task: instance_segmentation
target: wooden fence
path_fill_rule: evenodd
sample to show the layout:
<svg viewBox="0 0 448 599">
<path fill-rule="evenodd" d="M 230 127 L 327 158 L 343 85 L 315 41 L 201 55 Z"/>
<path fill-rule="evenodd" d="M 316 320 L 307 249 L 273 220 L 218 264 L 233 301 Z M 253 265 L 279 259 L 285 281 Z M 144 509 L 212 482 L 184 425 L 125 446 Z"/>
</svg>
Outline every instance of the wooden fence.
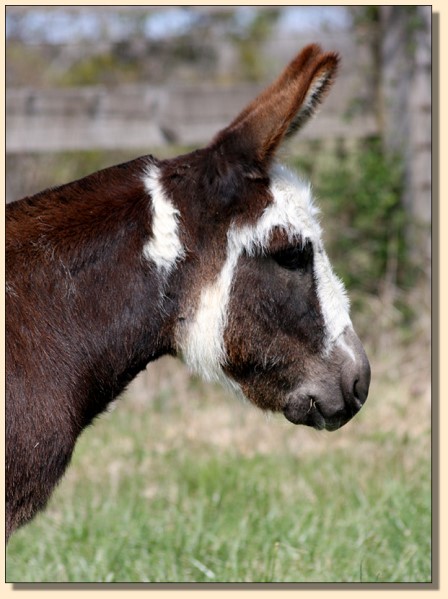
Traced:
<svg viewBox="0 0 448 599">
<path fill-rule="evenodd" d="M 8 89 L 6 95 L 6 153 L 61 151 L 65 150 L 146 148 L 163 146 L 168 143 L 183 145 L 194 145 L 208 142 L 219 129 L 227 124 L 260 90 L 260 85 L 244 84 L 228 86 L 206 85 L 157 87 L 149 86 L 122 87 L 112 91 L 104 87 L 35 90 L 27 89 Z M 348 120 L 342 116 L 340 103 L 327 102 L 322 109 L 322 114 L 309 126 L 304 129 L 302 138 L 317 139 L 337 137 L 358 139 L 377 132 L 377 125 L 373 114 Z"/>
</svg>

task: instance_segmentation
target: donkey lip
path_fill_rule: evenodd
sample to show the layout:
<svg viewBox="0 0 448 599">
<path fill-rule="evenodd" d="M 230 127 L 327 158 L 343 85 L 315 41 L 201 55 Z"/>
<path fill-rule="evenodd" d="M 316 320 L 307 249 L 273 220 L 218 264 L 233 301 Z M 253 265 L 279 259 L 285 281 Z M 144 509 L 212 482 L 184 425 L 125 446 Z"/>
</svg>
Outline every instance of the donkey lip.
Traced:
<svg viewBox="0 0 448 599">
<path fill-rule="evenodd" d="M 322 430 L 327 428 L 327 424 L 326 420 L 324 416 L 320 410 L 317 403 L 313 402 L 312 401 L 312 405 L 308 413 L 308 416 L 306 424 L 307 424 L 318 430 Z"/>
<path fill-rule="evenodd" d="M 342 426 L 348 422 L 349 418 L 345 418 L 347 419 L 343 419 L 332 421 L 334 422 L 328 422 L 327 420 L 326 424 L 325 429 L 330 432 L 335 431 L 342 427 Z"/>
<path fill-rule="evenodd" d="M 309 407 L 305 413 L 300 405 L 294 402 L 287 404 L 283 410 L 284 415 L 291 423 L 298 425 L 300 424 L 311 427 L 317 430 L 321 430 L 334 431 L 340 428 L 348 422 L 353 415 L 349 413 L 346 409 L 338 410 L 333 416 L 324 415 L 317 401 L 310 401 Z"/>
<path fill-rule="evenodd" d="M 294 424 L 298 425 L 301 424 L 320 430 L 327 428 L 327 422 L 324 416 L 318 407 L 315 401 L 310 400 L 310 407 L 306 410 L 303 409 L 303 404 L 294 402 L 295 401 L 289 403 L 284 407 L 283 412 L 285 418 Z"/>
</svg>

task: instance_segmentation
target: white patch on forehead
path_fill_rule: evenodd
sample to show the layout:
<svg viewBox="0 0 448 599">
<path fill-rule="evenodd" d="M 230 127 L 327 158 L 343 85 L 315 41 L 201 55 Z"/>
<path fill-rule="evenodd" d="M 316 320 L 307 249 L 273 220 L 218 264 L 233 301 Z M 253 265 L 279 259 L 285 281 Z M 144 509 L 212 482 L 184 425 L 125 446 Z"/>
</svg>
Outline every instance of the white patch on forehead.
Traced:
<svg viewBox="0 0 448 599">
<path fill-rule="evenodd" d="M 160 181 L 160 173 L 158 167 L 152 164 L 147 170 L 144 176 L 144 184 L 146 189 L 151 196 L 153 217 L 152 222 L 152 238 L 144 245 L 143 254 L 145 258 L 154 262 L 159 270 L 169 272 L 176 262 L 178 260 L 184 256 L 185 252 L 178 235 L 178 224 L 179 212 L 167 197 Z"/>
</svg>

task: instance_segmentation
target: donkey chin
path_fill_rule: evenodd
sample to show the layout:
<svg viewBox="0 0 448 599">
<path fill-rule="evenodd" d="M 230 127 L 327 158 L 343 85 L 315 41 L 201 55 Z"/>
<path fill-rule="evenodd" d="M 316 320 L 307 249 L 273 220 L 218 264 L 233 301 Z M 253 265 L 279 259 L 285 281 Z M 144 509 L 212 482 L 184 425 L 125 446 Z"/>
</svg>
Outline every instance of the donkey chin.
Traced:
<svg viewBox="0 0 448 599">
<path fill-rule="evenodd" d="M 328 369 L 327 376 L 313 377 L 313 381 L 300 384 L 296 389 L 287 396 L 283 413 L 290 422 L 310 426 L 318 430 L 335 431 L 344 425 L 356 415 L 364 404 L 368 395 L 371 375 L 370 364 L 362 345 L 353 329 L 347 327 L 329 357 L 329 361 L 331 365 Z"/>
</svg>

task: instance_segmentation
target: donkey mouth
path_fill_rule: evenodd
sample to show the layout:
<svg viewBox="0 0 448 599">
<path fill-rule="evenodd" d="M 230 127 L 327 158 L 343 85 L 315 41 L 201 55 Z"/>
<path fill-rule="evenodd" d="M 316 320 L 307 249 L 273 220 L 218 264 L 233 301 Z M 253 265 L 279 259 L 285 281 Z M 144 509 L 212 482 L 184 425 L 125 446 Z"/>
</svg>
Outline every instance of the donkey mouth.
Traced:
<svg viewBox="0 0 448 599">
<path fill-rule="evenodd" d="M 358 338 L 353 331 L 349 330 L 344 335 L 343 342 L 350 342 L 356 353 L 353 354 L 353 359 L 345 359 L 342 363 L 341 373 L 340 377 L 322 379 L 304 384 L 291 393 L 287 398 L 283 411 L 286 418 L 294 424 L 303 424 L 321 430 L 334 431 L 346 424 L 351 418 L 357 414 L 364 404 L 368 396 L 371 374 L 368 360 Z"/>
<path fill-rule="evenodd" d="M 297 425 L 301 424 L 319 430 L 335 431 L 347 423 L 355 414 L 358 410 L 351 410 L 344 407 L 336 410 L 329 414 L 325 414 L 317 401 L 313 397 L 308 398 L 309 404 L 305 409 L 303 403 L 296 403 L 293 401 L 288 403 L 282 411 L 287 420 Z"/>
</svg>

